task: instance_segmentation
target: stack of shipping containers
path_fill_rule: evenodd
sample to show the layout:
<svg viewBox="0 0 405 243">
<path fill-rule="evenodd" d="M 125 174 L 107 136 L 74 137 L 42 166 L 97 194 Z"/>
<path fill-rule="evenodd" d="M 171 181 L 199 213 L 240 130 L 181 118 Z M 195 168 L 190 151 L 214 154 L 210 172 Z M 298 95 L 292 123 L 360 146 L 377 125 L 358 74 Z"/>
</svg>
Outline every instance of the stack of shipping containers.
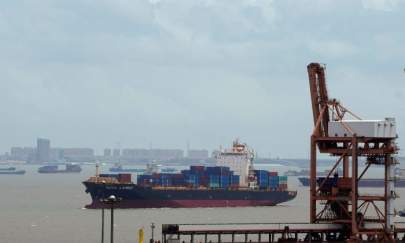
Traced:
<svg viewBox="0 0 405 243">
<path fill-rule="evenodd" d="M 143 186 L 174 187 L 186 187 L 199 188 L 201 187 L 215 189 L 233 188 L 235 189 L 239 188 L 240 179 L 239 175 L 234 175 L 233 171 L 228 167 L 217 166 L 213 167 L 195 166 L 191 166 L 189 170 L 184 170 L 177 174 L 165 173 L 157 173 L 150 175 L 139 175 L 138 177 L 137 184 Z M 261 189 L 278 190 L 287 190 L 287 176 L 278 176 L 278 172 L 271 172 L 264 170 L 254 170 L 258 187 Z"/>
<path fill-rule="evenodd" d="M 279 179 L 279 189 L 282 190 L 286 190 L 288 189 L 287 182 L 288 184 L 288 180 L 287 176 L 280 176 Z"/>
<path fill-rule="evenodd" d="M 277 190 L 279 187 L 279 177 L 277 172 L 269 172 L 269 188 L 272 190 Z"/>
<path fill-rule="evenodd" d="M 269 182 L 269 172 L 265 170 L 254 170 L 257 182 L 257 184 L 259 187 L 260 188 L 268 188 Z"/>
</svg>

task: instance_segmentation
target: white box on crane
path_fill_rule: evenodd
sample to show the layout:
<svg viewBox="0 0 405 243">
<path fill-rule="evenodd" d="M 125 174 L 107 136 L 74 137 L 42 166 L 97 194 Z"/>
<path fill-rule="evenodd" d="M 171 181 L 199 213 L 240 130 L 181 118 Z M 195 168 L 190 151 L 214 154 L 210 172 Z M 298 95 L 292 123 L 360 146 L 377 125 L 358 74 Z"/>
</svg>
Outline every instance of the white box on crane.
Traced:
<svg viewBox="0 0 405 243">
<path fill-rule="evenodd" d="M 384 120 L 352 120 L 334 121 L 330 121 L 328 125 L 328 132 L 330 137 L 351 137 L 355 134 L 359 137 L 382 138 L 393 138 L 397 137 L 396 125 L 395 118 L 387 118 Z"/>
</svg>

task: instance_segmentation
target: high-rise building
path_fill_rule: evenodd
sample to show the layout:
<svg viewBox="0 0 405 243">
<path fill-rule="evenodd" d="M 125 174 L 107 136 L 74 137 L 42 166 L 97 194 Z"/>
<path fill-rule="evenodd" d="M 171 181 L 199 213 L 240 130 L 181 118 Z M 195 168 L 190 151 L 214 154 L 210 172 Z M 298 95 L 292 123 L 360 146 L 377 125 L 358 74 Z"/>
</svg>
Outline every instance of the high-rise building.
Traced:
<svg viewBox="0 0 405 243">
<path fill-rule="evenodd" d="M 118 157 L 122 154 L 121 153 L 120 149 L 114 149 L 113 151 L 113 155 L 114 157 Z"/>
<path fill-rule="evenodd" d="M 50 156 L 50 140 L 48 139 L 38 138 L 37 141 L 37 148 L 36 152 L 37 154 L 36 161 L 39 162 L 49 162 Z"/>
<path fill-rule="evenodd" d="M 105 148 L 104 151 L 104 156 L 106 157 L 110 157 L 111 155 L 111 149 L 107 148 Z"/>
<path fill-rule="evenodd" d="M 63 159 L 63 149 L 61 148 L 51 148 L 50 151 L 50 161 L 56 161 L 54 162 L 58 161 L 62 161 Z"/>
<path fill-rule="evenodd" d="M 63 157 L 66 161 L 75 162 L 85 162 L 94 161 L 95 157 L 94 156 L 94 150 L 90 148 L 63 148 Z"/>
<path fill-rule="evenodd" d="M 122 157 L 127 160 L 145 160 L 149 159 L 149 150 L 147 149 L 123 149 L 122 152 Z"/>
<path fill-rule="evenodd" d="M 26 161 L 31 162 L 35 160 L 36 160 L 36 149 L 31 147 L 12 147 L 10 153 L 10 158 L 11 160 Z"/>
</svg>

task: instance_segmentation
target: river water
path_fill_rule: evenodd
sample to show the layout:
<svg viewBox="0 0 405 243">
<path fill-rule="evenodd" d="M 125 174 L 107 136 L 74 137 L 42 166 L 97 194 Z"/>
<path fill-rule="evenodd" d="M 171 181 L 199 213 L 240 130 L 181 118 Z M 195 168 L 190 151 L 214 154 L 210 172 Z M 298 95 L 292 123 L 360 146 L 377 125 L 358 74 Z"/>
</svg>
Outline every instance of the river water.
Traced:
<svg viewBox="0 0 405 243">
<path fill-rule="evenodd" d="M 18 167 L 27 170 L 26 175 L 20 176 L 14 175 L 0 176 L 0 243 L 45 243 L 100 242 L 101 234 L 101 210 L 82 209 L 90 201 L 90 196 L 84 192 L 84 186 L 80 183 L 96 172 L 94 166 L 87 165 L 82 167 L 82 173 L 74 174 L 37 174 L 38 166 L 30 165 L 26 165 Z M 298 191 L 297 197 L 292 201 L 273 207 L 221 208 L 171 209 L 167 208 L 161 209 L 123 209 L 115 211 L 115 243 L 132 243 L 137 242 L 137 233 L 140 228 L 145 228 L 145 239 L 150 239 L 150 226 L 153 221 L 156 225 L 155 234 L 160 238 L 161 224 L 170 223 L 243 223 L 308 222 L 309 194 L 309 188 L 300 186 L 296 177 L 289 177 L 289 188 Z M 281 172 L 298 168 L 270 165 L 260 165 L 261 168 Z M 396 207 L 401 210 L 405 205 L 405 197 L 396 200 Z M 109 212 L 106 212 L 106 243 L 109 238 Z M 382 177 L 382 170 L 377 168 L 369 173 L 374 177 Z M 405 188 L 400 188 L 396 191 L 401 195 L 405 195 Z M 367 189 L 365 193 L 374 193 L 379 190 Z"/>
</svg>

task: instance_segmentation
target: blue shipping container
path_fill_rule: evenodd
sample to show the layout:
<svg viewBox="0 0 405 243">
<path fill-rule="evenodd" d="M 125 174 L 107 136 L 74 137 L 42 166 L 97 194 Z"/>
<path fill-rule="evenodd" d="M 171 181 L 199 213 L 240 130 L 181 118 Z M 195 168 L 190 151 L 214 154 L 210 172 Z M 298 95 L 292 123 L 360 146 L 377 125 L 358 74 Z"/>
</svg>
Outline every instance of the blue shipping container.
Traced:
<svg viewBox="0 0 405 243">
<path fill-rule="evenodd" d="M 229 187 L 230 181 L 230 177 L 228 176 L 220 176 L 220 186 L 223 187 Z"/>
<path fill-rule="evenodd" d="M 186 177 L 186 182 L 189 184 L 195 185 L 195 186 L 199 185 L 199 177 L 196 175 L 189 175 L 187 176 Z"/>
<path fill-rule="evenodd" d="M 220 187 L 219 183 L 210 182 L 209 185 L 210 188 L 219 188 Z"/>
<path fill-rule="evenodd" d="M 209 180 L 210 183 L 218 183 L 218 185 L 220 181 L 220 177 L 216 175 L 210 175 Z"/>
<path fill-rule="evenodd" d="M 254 172 L 257 177 L 268 176 L 268 171 L 264 170 L 255 170 Z"/>
<path fill-rule="evenodd" d="M 239 185 L 240 181 L 240 179 L 239 175 L 234 175 L 230 178 L 233 178 L 231 180 L 231 184 L 234 185 Z"/>
<path fill-rule="evenodd" d="M 173 178 L 172 183 L 174 186 L 184 186 L 186 183 L 185 179 L 183 178 Z"/>
<path fill-rule="evenodd" d="M 206 173 L 209 175 L 229 175 L 231 172 L 229 167 L 217 166 L 215 167 L 206 167 Z"/>
<path fill-rule="evenodd" d="M 183 175 L 188 175 L 192 174 L 190 170 L 182 170 L 181 173 Z"/>
<path fill-rule="evenodd" d="M 263 188 L 267 188 L 269 185 L 269 179 L 268 172 L 264 170 L 255 170 L 255 175 L 257 179 L 257 183 L 259 187 Z"/>
<path fill-rule="evenodd" d="M 270 176 L 269 179 L 269 187 L 272 188 L 278 188 L 279 186 L 279 176 Z"/>
<path fill-rule="evenodd" d="M 159 182 L 161 182 L 160 185 L 163 186 L 167 186 L 165 187 L 169 186 L 172 186 L 172 182 L 170 178 L 164 178 Z"/>
<path fill-rule="evenodd" d="M 157 178 L 153 178 L 152 180 L 152 184 L 155 185 L 161 185 L 161 179 Z"/>
<path fill-rule="evenodd" d="M 137 184 L 142 184 L 146 182 L 146 183 L 150 183 L 152 180 L 152 179 L 150 175 L 138 175 L 137 178 Z"/>
<path fill-rule="evenodd" d="M 266 187 L 269 185 L 269 181 L 268 178 L 263 178 L 259 180 L 258 181 L 258 185 L 261 187 Z"/>
</svg>

